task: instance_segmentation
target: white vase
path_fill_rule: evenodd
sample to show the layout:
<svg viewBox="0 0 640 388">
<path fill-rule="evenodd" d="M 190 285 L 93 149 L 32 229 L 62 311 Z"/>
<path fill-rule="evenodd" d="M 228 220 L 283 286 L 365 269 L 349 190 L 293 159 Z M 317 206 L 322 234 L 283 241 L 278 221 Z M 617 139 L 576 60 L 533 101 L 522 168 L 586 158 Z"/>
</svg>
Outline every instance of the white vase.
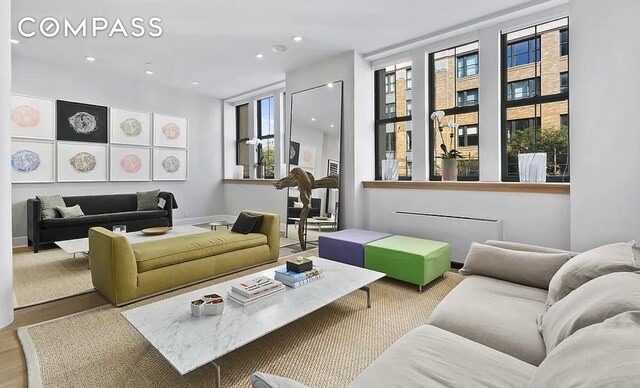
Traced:
<svg viewBox="0 0 640 388">
<path fill-rule="evenodd" d="M 242 165 L 235 165 L 233 171 L 233 178 L 236 179 L 243 179 L 244 175 L 244 166 Z"/>
<path fill-rule="evenodd" d="M 398 161 L 394 159 L 388 159 L 386 160 L 382 160 L 382 180 L 398 180 Z"/>
<path fill-rule="evenodd" d="M 524 153 L 518 155 L 519 178 L 520 182 L 546 182 L 547 157 L 547 153 Z"/>
</svg>

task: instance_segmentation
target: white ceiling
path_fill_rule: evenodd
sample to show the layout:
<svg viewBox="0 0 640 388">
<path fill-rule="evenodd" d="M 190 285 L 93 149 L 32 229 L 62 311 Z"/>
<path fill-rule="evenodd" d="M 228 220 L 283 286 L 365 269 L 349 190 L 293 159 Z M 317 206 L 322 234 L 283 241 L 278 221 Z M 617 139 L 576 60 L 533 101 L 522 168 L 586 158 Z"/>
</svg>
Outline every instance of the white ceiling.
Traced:
<svg viewBox="0 0 640 388">
<path fill-rule="evenodd" d="M 161 85 L 191 89 L 219 98 L 228 98 L 284 79 L 286 71 L 296 69 L 347 50 L 368 53 L 528 3 L 539 3 L 545 0 L 328 0 L 318 1 L 284 0 L 13 0 L 13 37 L 21 40 L 21 44 L 13 45 L 14 56 L 72 67 L 89 66 L 130 78 L 151 78 Z M 159 38 L 124 38 L 120 36 L 111 38 L 20 38 L 16 28 L 17 23 L 24 16 L 66 18 L 76 23 L 83 18 L 104 17 L 112 21 L 118 18 L 127 22 L 137 15 L 146 18 L 161 17 L 164 34 Z M 290 50 L 279 54 L 271 52 L 270 47 L 276 44 L 286 45 Z M 290 39 L 295 35 L 303 36 L 303 42 L 296 44 Z M 151 77 L 143 72 L 148 66 L 156 73 Z M 87 56 L 97 57 L 96 61 L 90 64 L 83 59 Z M 254 57 L 259 51 L 265 55 L 260 61 Z M 195 80 L 201 82 L 197 87 L 190 83 Z"/>
<path fill-rule="evenodd" d="M 326 86 L 318 87 L 310 90 L 294 93 L 292 97 L 292 127 L 291 131 L 294 133 L 300 130 L 307 130 L 309 129 L 323 132 L 330 136 L 339 136 L 341 126 L 342 102 L 342 82 L 336 82 L 332 87 Z"/>
</svg>

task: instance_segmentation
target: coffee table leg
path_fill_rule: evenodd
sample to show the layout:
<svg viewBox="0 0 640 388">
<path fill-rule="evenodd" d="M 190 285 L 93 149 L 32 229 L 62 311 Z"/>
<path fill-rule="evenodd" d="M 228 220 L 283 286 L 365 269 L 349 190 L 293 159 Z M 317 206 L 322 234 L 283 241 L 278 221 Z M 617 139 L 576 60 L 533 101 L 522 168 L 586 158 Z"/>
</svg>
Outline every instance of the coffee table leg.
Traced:
<svg viewBox="0 0 640 388">
<path fill-rule="evenodd" d="M 370 308 L 371 308 L 371 302 L 370 291 L 370 287 L 366 286 L 362 287 L 359 289 L 365 292 L 366 292 L 367 296 L 367 307 Z"/>
<path fill-rule="evenodd" d="M 221 374 L 220 367 L 217 363 L 213 362 L 210 363 L 214 366 L 214 367 L 216 371 L 216 388 L 221 388 Z"/>
</svg>

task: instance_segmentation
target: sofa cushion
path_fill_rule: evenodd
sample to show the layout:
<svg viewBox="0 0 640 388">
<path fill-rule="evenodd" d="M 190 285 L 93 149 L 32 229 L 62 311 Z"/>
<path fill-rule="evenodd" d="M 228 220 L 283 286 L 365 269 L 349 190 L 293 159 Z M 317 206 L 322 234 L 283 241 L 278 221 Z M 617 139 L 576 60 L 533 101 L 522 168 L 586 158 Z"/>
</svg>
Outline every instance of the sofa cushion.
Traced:
<svg viewBox="0 0 640 388">
<path fill-rule="evenodd" d="M 616 243 L 599 247 L 580 254 L 574 257 L 561 267 L 551 280 L 549 287 L 549 291 L 546 306 L 548 308 L 562 298 L 585 283 L 600 276 L 616 272 L 634 272 L 640 270 L 640 246 L 634 241 L 626 243 Z"/>
<path fill-rule="evenodd" d="M 256 372 L 250 376 L 250 379 L 252 388 L 311 388 L 294 380 L 283 377 L 268 374 L 259 372 Z"/>
<path fill-rule="evenodd" d="M 398 340 L 354 380 L 348 387 L 446 387 L 521 387 L 526 385 L 535 371 L 535 367 L 508 355 L 433 326 L 425 325 L 415 329 Z"/>
<path fill-rule="evenodd" d="M 176 237 L 134 244 L 131 245 L 135 256 L 139 273 L 171 265 L 239 250 L 263 245 L 267 245 L 267 238 L 264 234 L 252 233 L 246 235 L 223 230 Z"/>
<path fill-rule="evenodd" d="M 81 217 L 85 215 L 79 205 L 74 205 L 76 206 L 66 207 L 58 207 L 56 208 L 62 217 L 63 218 L 74 218 Z"/>
<path fill-rule="evenodd" d="M 472 243 L 463 267 L 458 273 L 465 275 L 481 275 L 538 288 L 547 289 L 550 281 L 559 268 L 572 257 L 566 253 L 543 253 L 508 249 L 487 245 Z"/>
<path fill-rule="evenodd" d="M 245 212 L 241 212 L 237 218 L 231 230 L 234 232 L 244 234 L 254 233 L 254 230 L 260 218 L 260 215 L 252 215 Z"/>
<path fill-rule="evenodd" d="M 579 329 L 602 322 L 621 313 L 635 310 L 640 311 L 640 273 L 618 272 L 599 277 L 584 284 L 556 303 L 543 315 L 540 329 L 543 336 L 548 354 L 559 344 Z"/>
<path fill-rule="evenodd" d="M 545 290 L 520 285 L 496 279 L 475 275 L 467 278 L 449 293 L 447 297 L 437 307 L 429 318 L 427 323 L 459 335 L 507 354 L 534 365 L 538 365 L 545 357 L 545 346 L 536 321 L 538 314 L 544 313 Z"/>
<path fill-rule="evenodd" d="M 640 311 L 633 311 L 620 314 L 601 323 L 589 326 L 576 332 L 555 348 L 542 363 L 534 374 L 529 386 L 533 388 L 552 387 L 636 387 L 640 386 Z"/>
<path fill-rule="evenodd" d="M 167 211 L 163 210 L 155 210 L 153 211 L 135 211 L 115 213 L 111 213 L 96 215 L 89 215 L 73 218 L 59 218 L 44 220 L 41 223 L 42 229 L 61 227 L 73 227 L 81 225 L 99 225 L 130 220 L 134 220 L 158 218 L 167 217 Z"/>
<path fill-rule="evenodd" d="M 37 196 L 36 198 L 40 201 L 41 205 L 41 219 L 44 220 L 53 219 L 59 217 L 59 214 L 57 210 L 58 207 L 66 207 L 65 202 L 61 195 L 54 195 L 52 196 Z"/>
<path fill-rule="evenodd" d="M 146 192 L 136 192 L 137 200 L 137 210 L 139 211 L 154 210 L 158 209 L 159 205 L 159 197 L 160 189 Z"/>
<path fill-rule="evenodd" d="M 568 251 L 552 248 L 534 245 L 514 242 L 506 241 L 492 240 L 488 240 L 484 243 L 486 245 L 519 251 L 531 252 L 546 253 L 564 253 L 568 254 L 573 257 L 579 254 L 578 252 Z"/>
</svg>

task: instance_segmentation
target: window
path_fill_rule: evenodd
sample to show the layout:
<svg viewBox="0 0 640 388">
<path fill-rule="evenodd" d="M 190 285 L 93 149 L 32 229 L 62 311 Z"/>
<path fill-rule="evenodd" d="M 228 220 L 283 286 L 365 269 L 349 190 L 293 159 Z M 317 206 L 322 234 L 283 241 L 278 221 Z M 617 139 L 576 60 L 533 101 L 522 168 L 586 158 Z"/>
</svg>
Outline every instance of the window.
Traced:
<svg viewBox="0 0 640 388">
<path fill-rule="evenodd" d="M 391 118 L 395 117 L 395 103 L 390 103 L 385 105 L 385 114 L 386 118 Z"/>
<path fill-rule="evenodd" d="M 478 126 L 474 125 L 472 126 L 460 126 L 458 129 L 458 147 L 462 147 L 477 146 L 479 145 L 478 140 L 479 142 L 478 131 Z"/>
<path fill-rule="evenodd" d="M 246 142 L 250 138 L 249 133 L 249 104 L 242 105 L 236 106 L 236 165 L 244 165 L 244 178 L 249 178 L 250 158 L 250 149 Z"/>
<path fill-rule="evenodd" d="M 569 76 L 568 72 L 563 72 L 561 73 L 560 74 L 560 93 L 568 93 L 569 89 Z"/>
<path fill-rule="evenodd" d="M 568 19 L 564 18 L 539 25 L 508 33 L 502 35 L 502 88 L 503 92 L 502 105 L 502 181 L 518 181 L 520 177 L 519 153 L 545 153 L 547 162 L 547 181 L 560 182 L 568 182 L 570 177 L 569 154 L 569 93 L 568 60 L 562 48 L 558 49 L 558 41 L 562 47 L 564 33 L 568 34 Z M 513 68 L 525 64 L 532 64 L 532 66 Z"/>
<path fill-rule="evenodd" d="M 258 120 L 257 133 L 261 143 L 258 148 L 257 161 L 264 165 L 264 178 L 274 178 L 275 154 L 274 129 L 274 97 L 269 97 L 258 101 L 257 106 L 257 114 Z"/>
<path fill-rule="evenodd" d="M 479 77 L 465 78 L 472 75 L 479 76 L 479 46 L 477 42 L 467 44 L 430 54 L 429 59 L 430 84 L 429 91 L 429 117 L 436 111 L 444 111 L 445 116 L 441 119 L 441 123 L 453 122 L 460 126 L 457 129 L 453 127 L 443 127 L 441 132 L 429 118 L 429 136 L 431 146 L 429 150 L 430 172 L 430 180 L 441 180 L 441 146 L 443 140 L 448 149 L 456 149 L 462 154 L 462 158 L 458 160 L 458 180 L 479 180 L 479 99 Z"/>
<path fill-rule="evenodd" d="M 512 43 L 508 43 L 506 50 L 507 60 L 507 67 L 512 67 L 519 66 L 540 61 L 541 50 L 540 48 L 541 44 L 540 37 L 534 37 L 519 41 Z"/>
<path fill-rule="evenodd" d="M 478 58 L 478 53 L 467 54 L 457 58 L 457 77 L 460 78 L 476 75 L 479 73 Z"/>
<path fill-rule="evenodd" d="M 399 179 L 410 180 L 412 163 L 411 146 L 411 133 L 412 129 L 411 114 L 411 63 L 401 63 L 375 72 L 375 123 L 376 133 L 375 137 L 376 149 L 376 179 L 382 179 L 382 160 L 393 159 L 398 160 L 398 171 Z"/>
<path fill-rule="evenodd" d="M 469 106 L 478 104 L 478 88 L 474 89 L 460 91 L 457 92 L 457 107 Z"/>
<path fill-rule="evenodd" d="M 569 55 L 569 31 L 566 29 L 564 29 L 559 31 L 560 37 L 560 54 L 561 56 L 565 56 Z"/>
<path fill-rule="evenodd" d="M 390 73 L 392 74 L 387 74 L 385 78 L 385 89 L 387 94 L 390 94 L 395 92 L 395 82 L 396 84 L 395 77 L 395 73 Z"/>
<path fill-rule="evenodd" d="M 540 78 L 532 78 L 528 79 L 518 81 L 509 82 L 507 86 L 507 100 L 511 101 L 534 97 L 538 95 L 538 92 L 540 88 Z"/>
</svg>

